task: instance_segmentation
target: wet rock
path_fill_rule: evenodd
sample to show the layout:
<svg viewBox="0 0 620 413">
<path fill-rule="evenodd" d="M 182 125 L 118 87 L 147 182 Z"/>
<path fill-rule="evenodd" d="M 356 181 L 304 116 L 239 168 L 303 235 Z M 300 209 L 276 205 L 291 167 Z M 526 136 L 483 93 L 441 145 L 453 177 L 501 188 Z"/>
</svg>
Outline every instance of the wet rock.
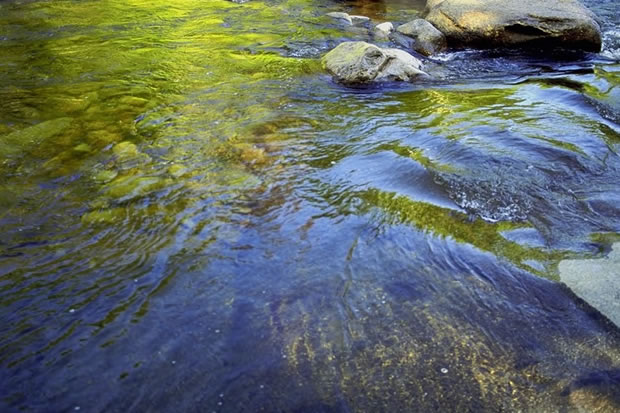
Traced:
<svg viewBox="0 0 620 413">
<path fill-rule="evenodd" d="M 581 298 L 604 315 L 618 326 L 620 326 L 620 243 L 615 243 L 612 248 L 612 252 L 607 257 L 599 259 L 569 260 L 563 260 L 559 264 L 560 279 Z"/>
<path fill-rule="evenodd" d="M 326 15 L 336 20 L 349 25 L 363 25 L 369 22 L 370 18 L 365 16 L 357 15 L 350 15 L 346 13 L 342 12 L 331 12 Z"/>
<path fill-rule="evenodd" d="M 173 177 L 174 178 L 179 178 L 186 174 L 188 170 L 184 165 L 180 164 L 174 164 L 169 167 L 167 171 L 169 175 Z"/>
<path fill-rule="evenodd" d="M 338 81 L 345 84 L 355 84 L 386 80 L 411 81 L 421 76 L 427 76 L 421 69 L 422 65 L 420 61 L 404 51 L 396 49 L 382 49 L 374 45 L 364 42 L 344 42 L 325 55 L 322 60 L 323 67 Z"/>
<path fill-rule="evenodd" d="M 127 141 L 123 141 L 115 145 L 112 150 L 115 155 L 123 157 L 129 157 L 138 155 L 139 152 L 136 145 L 132 143 Z"/>
<path fill-rule="evenodd" d="M 123 202 L 128 201 L 145 196 L 151 192 L 160 189 L 165 186 L 165 181 L 158 177 L 138 176 L 124 176 L 116 179 L 106 186 L 105 190 L 105 194 L 119 202 Z"/>
<path fill-rule="evenodd" d="M 375 26 L 374 33 L 376 37 L 384 39 L 387 39 L 392 32 L 394 31 L 394 27 L 392 23 L 390 22 L 385 22 Z"/>
<path fill-rule="evenodd" d="M 353 22 L 351 18 L 347 13 L 341 12 L 332 12 L 325 14 L 328 16 L 334 19 L 347 24 L 352 25 L 353 25 Z"/>
<path fill-rule="evenodd" d="M 414 40 L 410 37 L 402 34 L 396 31 L 395 31 L 391 33 L 390 38 L 393 42 L 401 47 L 406 50 L 412 50 L 413 48 L 413 44 Z"/>
<path fill-rule="evenodd" d="M 414 40 L 412 47 L 414 50 L 426 56 L 429 56 L 437 53 L 443 50 L 447 47 L 447 42 L 445 36 L 429 22 L 423 19 L 417 19 L 402 25 L 398 26 L 397 31 L 402 34 L 412 38 Z"/>
<path fill-rule="evenodd" d="M 353 25 L 362 25 L 368 23 L 370 20 L 370 18 L 365 16 L 357 15 L 350 15 L 350 19 L 351 19 Z"/>
<path fill-rule="evenodd" d="M 498 47 L 526 47 L 530 46 L 549 48 L 559 47 L 598 52 L 601 48 L 601 31 L 593 13 L 586 8 L 577 0 L 496 0 L 482 1 L 460 0 L 428 0 L 426 7 L 426 19 L 445 35 L 450 45 L 461 46 L 471 46 L 487 48 Z"/>
<path fill-rule="evenodd" d="M 426 73 L 420 70 L 422 65 L 421 61 L 401 49 L 390 48 L 388 49 L 383 49 L 383 51 L 387 57 L 387 62 L 381 69 L 375 79 L 377 81 L 385 80 L 390 81 L 410 81 L 419 76 L 428 76 Z"/>
<path fill-rule="evenodd" d="M 113 146 L 112 151 L 116 157 L 118 166 L 122 169 L 128 169 L 138 165 L 150 162 L 151 160 L 150 156 L 144 153 L 140 152 L 135 144 L 128 141 L 123 141 Z"/>
<path fill-rule="evenodd" d="M 107 183 L 115 179 L 118 174 L 118 172 L 113 170 L 102 170 L 95 174 L 92 178 L 96 183 L 98 183 L 102 184 Z"/>
</svg>

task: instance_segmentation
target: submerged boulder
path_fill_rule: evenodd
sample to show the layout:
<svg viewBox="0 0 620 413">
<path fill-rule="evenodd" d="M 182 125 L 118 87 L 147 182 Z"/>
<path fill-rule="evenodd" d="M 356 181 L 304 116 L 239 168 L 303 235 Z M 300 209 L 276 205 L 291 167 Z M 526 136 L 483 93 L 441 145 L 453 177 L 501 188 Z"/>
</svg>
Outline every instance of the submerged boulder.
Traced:
<svg viewBox="0 0 620 413">
<path fill-rule="evenodd" d="M 594 14 L 577 0 L 428 0 L 426 7 L 426 19 L 442 32 L 447 37 L 449 44 L 457 46 L 471 46 L 488 48 L 495 47 L 538 47 L 549 48 L 558 47 L 598 52 L 601 48 L 601 31 Z"/>
<path fill-rule="evenodd" d="M 411 81 L 420 76 L 428 76 L 421 70 L 422 64 L 418 59 L 399 49 L 383 49 L 371 44 L 359 41 L 361 42 L 344 42 L 325 55 L 322 60 L 323 67 L 338 81 L 345 84 L 354 84 L 388 80 L 393 81 Z"/>
<path fill-rule="evenodd" d="M 397 27 L 397 31 L 402 34 L 412 38 L 414 40 L 412 46 L 414 50 L 426 56 L 429 56 L 445 49 L 447 45 L 445 36 L 436 28 L 426 20 L 422 19 L 417 19 Z"/>
</svg>

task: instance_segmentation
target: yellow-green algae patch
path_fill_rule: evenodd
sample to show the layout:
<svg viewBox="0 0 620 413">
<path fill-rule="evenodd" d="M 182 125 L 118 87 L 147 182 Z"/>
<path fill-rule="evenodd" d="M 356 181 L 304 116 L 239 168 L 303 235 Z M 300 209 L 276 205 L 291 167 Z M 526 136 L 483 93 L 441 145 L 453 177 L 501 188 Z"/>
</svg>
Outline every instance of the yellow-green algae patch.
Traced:
<svg viewBox="0 0 620 413">
<path fill-rule="evenodd" d="M 526 224 L 507 222 L 490 223 L 479 219 L 473 221 L 465 214 L 423 202 L 414 201 L 404 196 L 372 189 L 355 194 L 369 207 L 374 207 L 386 212 L 383 219 L 392 224 L 397 223 L 410 223 L 421 229 L 443 237 L 448 237 L 460 242 L 471 244 L 484 251 L 490 252 L 500 257 L 507 259 L 519 267 L 541 276 L 557 280 L 557 274 L 550 270 L 543 272 L 528 265 L 526 261 L 533 260 L 548 264 L 548 269 L 566 255 L 560 251 L 549 251 L 539 248 L 529 247 L 508 240 L 500 233 L 513 229 L 525 227 Z"/>
</svg>

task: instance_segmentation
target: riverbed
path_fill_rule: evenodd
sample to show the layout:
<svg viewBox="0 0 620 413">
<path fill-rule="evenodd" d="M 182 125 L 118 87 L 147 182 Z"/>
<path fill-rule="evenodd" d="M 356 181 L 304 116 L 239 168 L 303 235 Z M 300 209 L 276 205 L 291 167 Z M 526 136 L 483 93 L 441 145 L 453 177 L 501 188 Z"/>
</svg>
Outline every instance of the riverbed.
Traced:
<svg viewBox="0 0 620 413">
<path fill-rule="evenodd" d="M 558 266 L 562 260 L 601 259 L 620 238 L 620 19 L 615 1 L 585 1 L 600 16 L 605 43 L 601 54 L 452 50 L 425 61 L 432 78 L 411 84 L 387 83 L 362 87 L 339 86 L 322 70 L 319 57 L 344 40 L 374 41 L 366 28 L 344 26 L 324 15 L 335 10 L 367 15 L 375 22 L 405 23 L 422 13 L 423 1 L 266 0 L 237 3 L 223 0 L 162 2 L 157 0 L 4 1 L 0 10 L 0 411 L 169 411 L 224 412 L 573 411 L 597 400 L 605 407 L 620 406 L 620 329 L 560 282 Z"/>
</svg>

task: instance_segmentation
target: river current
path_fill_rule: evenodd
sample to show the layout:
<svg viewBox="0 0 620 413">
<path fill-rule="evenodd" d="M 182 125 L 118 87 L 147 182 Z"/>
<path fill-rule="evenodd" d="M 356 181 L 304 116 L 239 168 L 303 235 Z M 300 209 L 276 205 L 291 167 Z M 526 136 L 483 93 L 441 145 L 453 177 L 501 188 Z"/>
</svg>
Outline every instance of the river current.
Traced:
<svg viewBox="0 0 620 413">
<path fill-rule="evenodd" d="M 432 78 L 412 84 L 392 83 L 354 88 L 339 86 L 321 69 L 319 57 L 344 40 L 375 41 L 365 27 L 345 27 L 324 15 L 334 10 L 367 15 L 377 22 L 405 23 L 422 13 L 422 1 L 267 0 L 238 3 L 221 0 L 92 0 L 0 1 L 0 411 L 366 412 L 573 411 L 601 400 L 620 407 L 620 331 L 557 279 L 561 259 L 602 257 L 620 237 L 620 24 L 617 1 L 586 1 L 600 18 L 606 44 L 600 54 L 454 50 L 425 61 Z"/>
</svg>

